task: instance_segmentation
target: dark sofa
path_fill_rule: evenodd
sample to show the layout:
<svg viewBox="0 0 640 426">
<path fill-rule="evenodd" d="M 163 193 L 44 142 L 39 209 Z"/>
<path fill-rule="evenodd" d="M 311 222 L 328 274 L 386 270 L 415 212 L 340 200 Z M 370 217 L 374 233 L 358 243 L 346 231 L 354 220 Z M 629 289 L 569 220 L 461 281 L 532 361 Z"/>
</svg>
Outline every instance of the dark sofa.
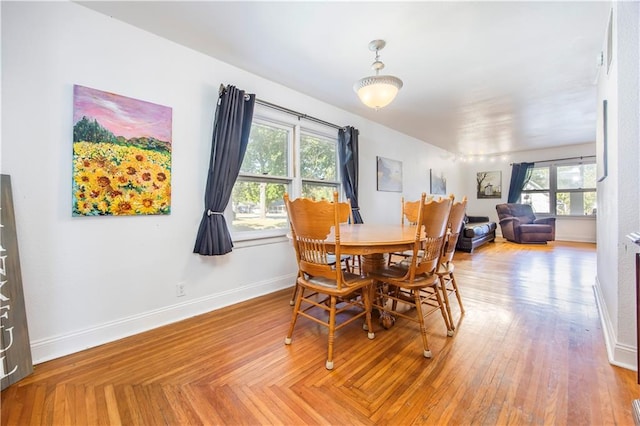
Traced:
<svg viewBox="0 0 640 426">
<path fill-rule="evenodd" d="M 456 246 L 457 250 L 465 251 L 471 253 L 476 248 L 487 242 L 491 242 L 495 240 L 496 229 L 497 227 L 496 222 L 490 220 L 489 217 L 483 216 L 466 216 L 463 222 L 462 227 Z"/>
</svg>

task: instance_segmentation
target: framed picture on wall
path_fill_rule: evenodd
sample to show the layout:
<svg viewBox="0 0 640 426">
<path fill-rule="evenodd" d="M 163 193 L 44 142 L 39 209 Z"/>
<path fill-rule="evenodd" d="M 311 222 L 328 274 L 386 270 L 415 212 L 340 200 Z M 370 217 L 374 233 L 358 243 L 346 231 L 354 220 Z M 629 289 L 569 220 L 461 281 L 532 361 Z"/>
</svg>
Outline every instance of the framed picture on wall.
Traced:
<svg viewBox="0 0 640 426">
<path fill-rule="evenodd" d="M 402 192 L 402 162 L 382 157 L 377 157 L 377 191 Z"/>
<path fill-rule="evenodd" d="M 607 152 L 608 136 L 608 101 L 603 99 L 602 106 L 602 113 L 601 124 L 598 130 L 602 133 L 596 139 L 597 162 L 596 163 L 597 181 L 600 182 L 606 178 L 608 174 L 608 156 Z"/>
<path fill-rule="evenodd" d="M 73 144 L 72 215 L 79 216 L 168 215 L 171 209 L 172 108 L 75 84 L 73 102 L 74 111 Z"/>
<path fill-rule="evenodd" d="M 487 172 L 478 172 L 476 181 L 477 187 L 477 199 L 492 198 L 502 198 L 501 187 L 501 171 L 489 171 Z"/>
<path fill-rule="evenodd" d="M 438 172 L 433 169 L 430 169 L 430 194 L 442 195 L 446 194 L 446 179 L 442 171 Z"/>
<path fill-rule="evenodd" d="M 606 54 L 606 69 L 608 75 L 609 73 L 612 63 L 613 55 L 613 9 L 610 12 L 608 23 L 607 33 Z"/>
</svg>

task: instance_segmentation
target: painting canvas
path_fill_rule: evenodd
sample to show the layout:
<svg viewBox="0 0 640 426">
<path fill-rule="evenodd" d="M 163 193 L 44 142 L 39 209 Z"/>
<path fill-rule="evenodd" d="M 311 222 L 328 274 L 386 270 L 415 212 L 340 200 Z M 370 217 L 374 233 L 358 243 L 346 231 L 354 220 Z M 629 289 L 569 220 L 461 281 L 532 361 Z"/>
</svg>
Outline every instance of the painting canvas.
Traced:
<svg viewBox="0 0 640 426">
<path fill-rule="evenodd" d="M 402 192 L 402 162 L 381 157 L 377 157 L 377 190 L 379 191 Z"/>
<path fill-rule="evenodd" d="M 73 147 L 73 199 L 72 215 L 77 216 L 147 215 L 170 215 L 171 205 L 171 168 L 172 108 L 74 84 Z"/>
<path fill-rule="evenodd" d="M 501 187 L 501 171 L 492 171 L 488 172 L 477 172 L 477 198 L 502 198 Z"/>
<path fill-rule="evenodd" d="M 440 194 L 438 195 L 446 194 L 446 178 L 442 172 L 437 172 L 430 168 L 430 193 L 433 194 Z"/>
</svg>

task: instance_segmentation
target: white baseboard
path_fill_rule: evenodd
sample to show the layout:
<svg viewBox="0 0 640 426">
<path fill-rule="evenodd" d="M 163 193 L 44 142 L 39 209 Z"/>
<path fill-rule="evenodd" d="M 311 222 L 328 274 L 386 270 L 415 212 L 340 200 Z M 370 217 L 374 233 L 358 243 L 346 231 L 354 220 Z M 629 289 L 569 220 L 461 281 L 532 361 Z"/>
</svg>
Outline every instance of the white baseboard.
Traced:
<svg viewBox="0 0 640 426">
<path fill-rule="evenodd" d="M 31 342 L 32 362 L 36 364 L 84 350 L 93 347 L 127 337 L 168 324 L 173 323 L 262 295 L 290 287 L 296 278 L 295 273 L 269 280 L 248 285 L 231 290 L 194 299 L 102 324 L 74 332 L 49 338 Z"/>
<path fill-rule="evenodd" d="M 617 342 L 616 334 L 614 329 L 600 290 L 599 282 L 596 276 L 596 283 L 593 287 L 594 293 L 603 331 L 609 362 L 614 365 L 630 370 L 637 371 L 637 348 Z"/>
<path fill-rule="evenodd" d="M 556 241 L 577 242 L 592 243 L 596 243 L 596 240 L 592 238 L 586 237 L 583 235 L 575 235 L 571 236 L 565 235 L 556 235 L 555 239 Z M 496 237 L 499 238 L 503 239 L 504 238 L 500 232 L 496 232 Z"/>
<path fill-rule="evenodd" d="M 555 240 L 558 241 L 575 242 L 592 243 L 596 243 L 596 239 L 586 237 L 582 235 L 572 235 L 574 236 L 560 235 L 559 237 L 557 234 Z"/>
</svg>

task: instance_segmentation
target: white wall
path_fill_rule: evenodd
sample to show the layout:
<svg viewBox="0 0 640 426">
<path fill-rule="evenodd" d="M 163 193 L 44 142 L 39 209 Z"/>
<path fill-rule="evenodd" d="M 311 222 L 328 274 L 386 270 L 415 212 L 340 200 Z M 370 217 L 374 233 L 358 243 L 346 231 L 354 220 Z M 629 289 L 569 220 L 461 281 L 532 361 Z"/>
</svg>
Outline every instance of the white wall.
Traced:
<svg viewBox="0 0 640 426">
<path fill-rule="evenodd" d="M 504 155 L 498 155 L 472 159 L 463 163 L 462 172 L 464 183 L 462 191 L 468 194 L 469 200 L 467 210 L 469 215 L 489 216 L 493 220 L 498 221 L 495 205 L 507 202 L 508 190 L 511 177 L 511 163 L 544 161 L 548 160 L 584 156 L 592 156 L 596 154 L 596 143 L 592 143 L 539 150 L 516 152 Z M 556 240 L 566 241 L 596 242 L 596 219 L 592 217 L 576 218 L 558 217 L 556 221 Z M 500 171 L 502 178 L 502 199 L 478 199 L 476 195 L 476 173 L 486 171 Z M 497 234 L 501 236 L 501 230 L 498 225 Z"/>
<path fill-rule="evenodd" d="M 613 30 L 613 58 L 609 72 L 601 68 L 598 81 L 598 101 L 600 106 L 603 99 L 608 99 L 608 176 L 598 185 L 597 268 L 597 280 L 594 288 L 600 311 L 610 362 L 628 368 L 637 368 L 636 354 L 637 350 L 636 331 L 635 278 L 634 255 L 639 249 L 624 237 L 629 233 L 640 231 L 640 151 L 638 144 L 640 134 L 639 127 L 640 101 L 638 96 L 640 55 L 639 29 L 640 9 L 637 2 L 614 2 L 612 6 L 614 11 Z"/>
<path fill-rule="evenodd" d="M 213 117 L 219 84 L 233 84 L 266 100 L 337 124 L 352 125 L 360 129 L 360 203 L 365 221 L 397 222 L 400 210 L 400 193 L 376 192 L 376 155 L 403 161 L 404 193 L 411 198 L 429 189 L 429 169 L 437 167 L 446 173 L 448 192 L 459 192 L 458 169 L 446 152 L 258 77 L 70 2 L 2 2 L 2 173 L 11 175 L 16 214 L 22 273 L 33 359 L 37 363 L 292 285 L 296 268 L 290 244 L 285 239 L 269 245 L 238 245 L 231 254 L 220 257 L 203 257 L 191 253 L 203 208 L 203 195 L 210 150 Z M 172 214 L 167 216 L 133 217 L 71 217 L 72 91 L 74 83 L 171 107 L 173 112 Z M 187 296 L 176 298 L 175 285 L 185 281 Z"/>
</svg>

